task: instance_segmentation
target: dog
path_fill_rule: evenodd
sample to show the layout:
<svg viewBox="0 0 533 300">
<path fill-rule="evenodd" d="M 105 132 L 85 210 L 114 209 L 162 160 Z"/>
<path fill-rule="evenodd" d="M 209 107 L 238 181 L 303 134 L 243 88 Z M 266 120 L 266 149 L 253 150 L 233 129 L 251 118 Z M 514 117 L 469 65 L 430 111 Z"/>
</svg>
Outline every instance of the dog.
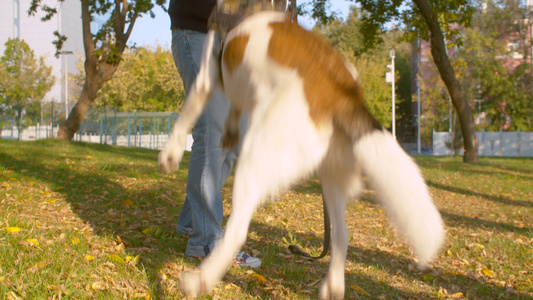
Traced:
<svg viewBox="0 0 533 300">
<path fill-rule="evenodd" d="M 197 295 L 210 291 L 222 279 L 234 256 L 245 242 L 249 225 L 254 212 L 260 204 L 307 176 L 316 173 L 321 181 L 326 205 L 332 224 L 332 239 L 331 258 L 328 273 L 319 290 L 319 299 L 343 299 L 345 293 L 344 274 L 348 243 L 348 234 L 345 222 L 345 211 L 348 200 L 359 197 L 363 187 L 362 174 L 366 176 L 389 220 L 407 239 L 414 250 L 420 269 L 426 268 L 439 251 L 444 239 L 443 222 L 417 166 L 393 138 L 370 113 L 365 105 L 363 91 L 356 69 L 321 38 L 291 22 L 286 13 L 274 11 L 261 11 L 247 16 L 228 32 L 221 51 L 215 51 L 217 43 L 214 29 L 208 32 L 199 73 L 190 91 L 183 111 L 174 125 L 166 147 L 158 155 L 159 166 L 165 173 L 177 170 L 182 156 L 187 133 L 201 114 L 214 90 L 221 87 L 232 103 L 221 144 L 229 147 L 238 141 L 240 116 L 244 111 L 250 114 L 249 128 L 244 137 L 240 156 L 236 167 L 233 191 L 233 211 L 227 223 L 224 235 L 213 251 L 199 266 L 199 272 L 185 273 L 180 283 L 182 291 L 188 295 Z M 231 0 L 219 5 L 231 11 Z"/>
</svg>

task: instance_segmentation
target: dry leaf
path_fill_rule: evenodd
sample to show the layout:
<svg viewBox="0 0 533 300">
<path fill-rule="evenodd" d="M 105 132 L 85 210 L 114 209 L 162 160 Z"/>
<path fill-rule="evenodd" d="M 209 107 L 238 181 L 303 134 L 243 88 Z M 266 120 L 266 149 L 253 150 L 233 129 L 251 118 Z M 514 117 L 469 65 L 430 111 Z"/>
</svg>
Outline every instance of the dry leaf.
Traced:
<svg viewBox="0 0 533 300">
<path fill-rule="evenodd" d="M 7 300 L 23 300 L 23 298 L 18 296 L 13 292 L 9 292 L 5 294 Z"/>
<path fill-rule="evenodd" d="M 119 252 L 121 252 L 125 250 L 125 247 L 123 243 L 118 244 L 120 245 L 115 246 L 115 250 Z"/>
<path fill-rule="evenodd" d="M 110 260 L 118 264 L 125 264 L 125 260 L 123 258 L 118 255 L 114 254 L 110 254 L 109 257 Z"/>
<path fill-rule="evenodd" d="M 29 239 L 25 239 L 27 240 L 25 241 L 31 245 L 35 246 L 39 246 L 40 245 L 39 242 L 35 239 L 31 238 Z"/>
<path fill-rule="evenodd" d="M 364 290 L 355 284 L 351 284 L 353 285 L 350 285 L 350 289 L 353 290 L 357 291 L 361 293 L 362 293 L 368 297 L 371 297 L 371 295 L 369 294 Z"/>
<path fill-rule="evenodd" d="M 495 276 L 494 272 L 488 269 L 484 268 L 483 267 L 482 272 L 485 276 L 491 277 Z"/>
<path fill-rule="evenodd" d="M 264 282 L 265 280 L 266 282 L 266 278 L 263 276 L 259 274 L 253 274 L 252 277 L 259 279 L 259 280 Z"/>
<path fill-rule="evenodd" d="M 432 281 L 435 277 L 436 276 L 429 274 L 427 274 L 423 276 L 423 280 L 426 281 Z"/>
<path fill-rule="evenodd" d="M 94 290 L 103 290 L 107 289 L 105 287 L 105 283 L 102 281 L 99 281 L 95 282 L 91 284 L 91 288 Z"/>
<path fill-rule="evenodd" d="M 20 231 L 21 229 L 18 227 L 6 227 L 6 231 L 10 233 L 15 233 Z"/>
<path fill-rule="evenodd" d="M 452 294 L 451 297 L 454 298 L 460 298 L 464 296 L 465 295 L 461 292 L 459 292 Z"/>
</svg>

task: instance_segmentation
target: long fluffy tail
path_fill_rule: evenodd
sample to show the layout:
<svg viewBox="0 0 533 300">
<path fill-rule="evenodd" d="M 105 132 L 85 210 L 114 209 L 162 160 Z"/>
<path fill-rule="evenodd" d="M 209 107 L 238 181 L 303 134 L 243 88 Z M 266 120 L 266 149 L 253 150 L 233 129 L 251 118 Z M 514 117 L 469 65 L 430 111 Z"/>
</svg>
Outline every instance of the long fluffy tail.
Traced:
<svg viewBox="0 0 533 300">
<path fill-rule="evenodd" d="M 443 221 L 430 196 L 426 185 L 417 166 L 413 161 L 403 150 L 392 136 L 386 131 L 375 130 L 360 138 L 354 146 L 355 153 L 370 184 L 377 193 L 378 199 L 388 217 L 401 233 L 405 235 L 413 248 L 418 259 L 420 268 L 425 268 L 430 261 L 434 258 L 443 243 L 444 237 Z"/>
</svg>

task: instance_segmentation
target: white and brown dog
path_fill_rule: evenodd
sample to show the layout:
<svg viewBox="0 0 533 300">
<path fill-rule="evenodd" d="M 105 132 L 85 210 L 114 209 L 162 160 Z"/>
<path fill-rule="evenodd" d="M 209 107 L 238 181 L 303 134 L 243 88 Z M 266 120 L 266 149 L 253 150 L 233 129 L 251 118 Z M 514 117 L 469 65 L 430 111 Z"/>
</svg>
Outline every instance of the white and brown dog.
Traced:
<svg viewBox="0 0 533 300">
<path fill-rule="evenodd" d="M 214 52 L 216 40 L 214 31 L 209 32 L 204 48 L 203 60 L 196 80 L 191 89 L 184 109 L 174 126 L 167 147 L 159 154 L 159 164 L 162 170 L 169 172 L 177 169 L 182 156 L 187 133 L 202 112 L 215 88 L 222 88 L 232 103 L 223 140 L 224 145 L 233 145 L 239 135 L 239 120 L 242 112 L 250 112 L 250 127 L 244 137 L 241 154 L 236 169 L 233 191 L 233 210 L 226 227 L 224 235 L 208 258 L 203 261 L 198 272 L 186 273 L 181 284 L 183 292 L 193 296 L 211 290 L 222 278 L 237 252 L 245 242 L 250 221 L 256 208 L 265 200 L 314 172 L 319 176 L 332 225 L 332 243 L 330 267 L 319 293 L 320 299 L 343 299 L 345 291 L 344 273 L 348 242 L 348 235 L 345 222 L 345 210 L 348 200 L 359 196 L 362 189 L 362 174 L 366 175 L 389 219 L 411 244 L 418 259 L 419 266 L 423 268 L 435 257 L 443 241 L 444 235 L 443 223 L 417 167 L 389 133 L 385 131 L 365 107 L 362 88 L 355 68 L 344 60 L 332 47 L 315 35 L 290 22 L 283 12 L 263 11 L 247 17 L 228 33 L 221 53 Z"/>
</svg>

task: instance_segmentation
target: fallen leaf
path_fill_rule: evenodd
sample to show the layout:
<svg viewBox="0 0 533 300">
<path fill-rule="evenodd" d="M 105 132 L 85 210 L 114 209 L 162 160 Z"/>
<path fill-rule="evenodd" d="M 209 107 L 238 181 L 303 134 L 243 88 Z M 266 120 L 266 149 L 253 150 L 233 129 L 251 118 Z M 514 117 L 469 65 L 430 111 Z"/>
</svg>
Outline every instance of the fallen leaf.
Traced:
<svg viewBox="0 0 533 300">
<path fill-rule="evenodd" d="M 134 206 L 134 203 L 130 200 L 129 199 L 127 200 L 122 201 L 122 204 L 128 206 Z"/>
<path fill-rule="evenodd" d="M 43 260 L 35 264 L 35 267 L 42 268 L 48 265 L 49 264 L 51 263 L 49 261 L 45 259 L 46 260 Z"/>
<path fill-rule="evenodd" d="M 488 269 L 484 268 L 483 267 L 482 272 L 485 276 L 491 277 L 495 276 L 494 272 Z"/>
<path fill-rule="evenodd" d="M 22 300 L 23 298 L 18 296 L 13 292 L 9 292 L 5 294 L 7 300 Z"/>
<path fill-rule="evenodd" d="M 423 276 L 423 280 L 426 281 L 432 281 L 435 277 L 436 276 L 429 274 L 427 274 Z"/>
<path fill-rule="evenodd" d="M 121 252 L 125 250 L 125 247 L 123 243 L 118 244 L 120 245 L 115 246 L 115 250 L 119 252 Z"/>
<path fill-rule="evenodd" d="M 6 231 L 10 233 L 15 233 L 20 231 L 21 229 L 18 227 L 6 227 Z"/>
<path fill-rule="evenodd" d="M 121 257 L 118 255 L 114 254 L 110 254 L 109 257 L 110 260 L 116 263 L 120 264 L 124 264 L 125 262 L 125 260 Z"/>
<path fill-rule="evenodd" d="M 26 242 L 34 246 L 38 246 L 40 245 L 38 241 L 36 239 L 30 238 L 25 240 L 27 241 Z"/>
<path fill-rule="evenodd" d="M 475 247 L 479 249 L 483 249 L 486 247 L 484 245 L 477 243 L 475 243 L 474 246 Z"/>
<path fill-rule="evenodd" d="M 102 281 L 99 281 L 95 282 L 91 284 L 91 288 L 94 290 L 105 290 L 105 283 Z"/>
<path fill-rule="evenodd" d="M 80 239 L 76 237 L 72 239 L 72 244 L 75 245 L 80 245 L 81 243 Z"/>
<path fill-rule="evenodd" d="M 259 279 L 259 280 L 264 282 L 265 280 L 266 282 L 266 278 L 263 276 L 259 274 L 253 274 L 252 277 Z"/>
<path fill-rule="evenodd" d="M 90 261 L 94 260 L 94 256 L 89 255 L 85 255 L 85 259 L 88 261 Z"/>
<path fill-rule="evenodd" d="M 364 290 L 355 284 L 351 284 L 353 285 L 350 285 L 350 289 L 353 290 L 357 291 L 364 294 L 365 296 L 370 297 L 372 296 L 369 294 Z"/>
<path fill-rule="evenodd" d="M 464 296 L 465 295 L 461 292 L 459 292 L 452 294 L 451 297 L 454 298 L 460 298 Z"/>
<path fill-rule="evenodd" d="M 153 228 L 151 227 L 149 227 L 147 228 L 143 230 L 142 229 L 142 233 L 147 235 L 152 233 L 153 232 Z"/>
</svg>

